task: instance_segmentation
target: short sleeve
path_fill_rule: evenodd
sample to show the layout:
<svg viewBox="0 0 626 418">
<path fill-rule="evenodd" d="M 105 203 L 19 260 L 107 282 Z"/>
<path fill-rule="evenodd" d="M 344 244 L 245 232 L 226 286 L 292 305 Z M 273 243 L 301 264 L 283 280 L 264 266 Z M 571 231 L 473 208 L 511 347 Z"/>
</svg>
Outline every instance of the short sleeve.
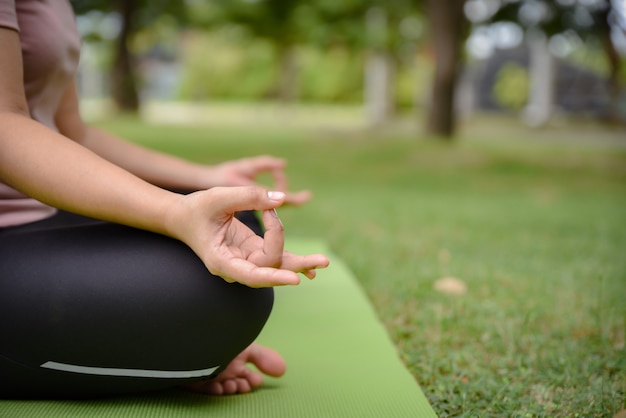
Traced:
<svg viewBox="0 0 626 418">
<path fill-rule="evenodd" d="M 12 29 L 19 31 L 19 27 L 17 17 L 15 2 L 15 0 L 0 0 L 0 27 L 4 27 Z"/>
</svg>

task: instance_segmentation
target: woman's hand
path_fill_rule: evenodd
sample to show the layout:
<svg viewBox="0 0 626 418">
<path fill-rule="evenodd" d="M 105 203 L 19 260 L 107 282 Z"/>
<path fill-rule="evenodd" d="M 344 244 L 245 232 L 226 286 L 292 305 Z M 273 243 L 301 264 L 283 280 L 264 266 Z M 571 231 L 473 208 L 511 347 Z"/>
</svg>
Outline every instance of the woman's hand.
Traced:
<svg viewBox="0 0 626 418">
<path fill-rule="evenodd" d="M 285 193 L 284 204 L 300 205 L 307 202 L 312 196 L 311 192 L 306 190 L 293 193 L 288 193 L 288 188 L 287 179 L 284 171 L 286 166 L 285 160 L 279 158 L 268 156 L 260 156 L 256 157 L 246 158 L 226 162 L 208 168 L 212 186 L 251 186 L 256 184 L 257 177 L 263 173 L 270 173 L 274 181 L 274 189 Z"/>
<path fill-rule="evenodd" d="M 301 280 L 297 273 L 301 273 L 311 279 L 315 277 L 316 269 L 328 266 L 329 262 L 325 255 L 318 254 L 301 256 L 284 251 L 284 230 L 274 209 L 285 203 L 286 196 L 283 192 L 269 191 L 257 186 L 245 187 L 220 187 L 181 196 L 175 207 L 168 214 L 166 227 L 172 235 L 189 245 L 203 261 L 210 272 L 221 277 L 228 282 L 237 282 L 253 287 L 264 287 L 280 285 L 297 285 Z M 266 230 L 264 238 L 258 236 L 246 226 L 234 217 L 234 213 L 243 210 L 257 210 L 264 211 L 262 217 Z"/>
</svg>

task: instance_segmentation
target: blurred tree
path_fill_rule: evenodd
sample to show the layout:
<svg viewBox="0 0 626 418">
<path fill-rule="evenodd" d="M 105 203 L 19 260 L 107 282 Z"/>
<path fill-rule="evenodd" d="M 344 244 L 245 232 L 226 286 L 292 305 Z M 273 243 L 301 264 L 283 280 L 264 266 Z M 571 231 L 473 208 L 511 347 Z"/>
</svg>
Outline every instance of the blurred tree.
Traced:
<svg viewBox="0 0 626 418">
<path fill-rule="evenodd" d="M 516 23 L 526 29 L 527 37 L 537 46 L 541 41 L 545 44 L 547 40 L 574 34 L 579 38 L 589 43 L 600 45 L 604 52 L 608 66 L 608 88 L 611 99 L 611 119 L 618 119 L 617 102 L 621 92 L 621 68 L 622 62 L 611 36 L 612 26 L 616 25 L 617 18 L 614 4 L 614 0 L 532 0 L 521 2 L 511 2 L 499 0 L 493 13 L 482 22 L 475 22 L 479 24 L 487 24 L 506 21 Z M 534 78 L 531 71 L 531 86 L 538 83 L 537 77 L 546 77 L 541 71 L 536 71 Z M 485 0 L 470 0 L 477 3 L 481 2 L 485 4 Z"/>
<path fill-rule="evenodd" d="M 186 11 L 184 2 L 172 0 L 117 0 L 113 1 L 97 0 L 71 0 L 75 13 L 80 16 L 95 11 L 106 13 L 115 13 L 119 18 L 120 22 L 118 35 L 115 42 L 113 61 L 113 67 L 111 72 L 112 92 L 113 99 L 119 110 L 126 112 L 137 112 L 140 106 L 140 102 L 135 72 L 134 58 L 130 46 L 132 39 L 138 32 L 147 28 L 161 16 L 167 14 L 171 16 L 178 22 L 182 24 L 186 19 Z M 91 32 L 84 35 L 93 39 L 98 39 L 100 35 L 96 32 Z"/>
<path fill-rule="evenodd" d="M 464 8 L 465 0 L 429 0 L 427 13 L 430 30 L 430 41 L 433 47 L 435 56 L 435 72 L 430 107 L 428 115 L 427 126 L 429 133 L 448 140 L 453 138 L 456 126 L 455 95 L 456 88 L 463 61 L 463 52 L 462 48 L 469 29 L 469 23 L 464 14 Z"/>
<path fill-rule="evenodd" d="M 329 0 L 317 0 L 314 4 L 317 23 L 309 39 L 324 47 L 339 43 L 355 50 L 366 50 L 364 74 L 364 96 L 367 120 L 374 125 L 383 124 L 394 113 L 395 93 L 394 88 L 397 66 L 408 45 L 411 50 L 410 55 L 414 58 L 416 51 L 415 39 L 421 35 L 420 10 L 412 0 L 352 0 L 340 2 Z"/>
<path fill-rule="evenodd" d="M 215 0 L 209 2 L 198 1 L 189 1 L 190 15 L 194 23 L 205 28 L 214 28 L 219 26 L 235 24 L 244 28 L 253 36 L 266 39 L 274 45 L 279 63 L 279 69 L 276 84 L 276 95 L 281 101 L 290 102 L 296 98 L 297 92 L 297 64 L 295 52 L 295 46 L 303 40 L 304 34 L 302 21 L 307 17 L 301 15 L 307 11 L 306 6 L 308 2 L 301 0 L 260 0 L 256 1 L 236 0 Z"/>
<path fill-rule="evenodd" d="M 366 107 L 371 110 L 368 114 L 368 121 L 383 122 L 391 111 L 394 102 L 393 93 L 394 67 L 398 45 L 403 37 L 398 29 L 401 21 L 414 14 L 415 6 L 411 0 L 347 0 L 339 2 L 332 0 L 268 0 L 246 1 L 215 0 L 211 2 L 190 0 L 191 17 L 202 26 L 210 28 L 235 24 L 244 28 L 253 36 L 268 40 L 275 45 L 279 62 L 279 69 L 276 84 L 276 96 L 283 101 L 291 101 L 298 95 L 298 68 L 295 55 L 296 46 L 304 44 L 314 45 L 327 51 L 331 49 L 348 49 L 358 56 L 364 49 L 368 51 L 367 56 L 365 92 Z"/>
</svg>

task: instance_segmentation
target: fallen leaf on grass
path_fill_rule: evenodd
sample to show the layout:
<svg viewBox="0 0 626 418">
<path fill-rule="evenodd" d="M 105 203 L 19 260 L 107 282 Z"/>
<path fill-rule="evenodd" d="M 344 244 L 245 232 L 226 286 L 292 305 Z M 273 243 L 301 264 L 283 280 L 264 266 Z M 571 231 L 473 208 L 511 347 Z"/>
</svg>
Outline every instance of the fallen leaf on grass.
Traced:
<svg viewBox="0 0 626 418">
<path fill-rule="evenodd" d="M 457 278 L 453 277 L 445 277 L 435 281 L 434 286 L 434 290 L 438 291 L 438 292 L 450 295 L 462 295 L 467 293 L 467 285 L 461 280 Z"/>
</svg>

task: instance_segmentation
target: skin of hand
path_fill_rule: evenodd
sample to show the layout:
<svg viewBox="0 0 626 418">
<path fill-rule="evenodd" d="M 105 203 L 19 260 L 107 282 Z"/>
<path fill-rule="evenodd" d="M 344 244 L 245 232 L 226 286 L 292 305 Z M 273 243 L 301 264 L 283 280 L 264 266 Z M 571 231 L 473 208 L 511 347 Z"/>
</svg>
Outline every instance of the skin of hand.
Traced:
<svg viewBox="0 0 626 418">
<path fill-rule="evenodd" d="M 297 206 L 305 203 L 311 199 L 312 195 L 310 191 L 306 190 L 293 193 L 288 192 L 287 178 L 285 174 L 286 160 L 266 155 L 261 156 L 238 159 L 207 167 L 211 174 L 207 176 L 217 186 L 248 186 L 255 185 L 259 175 L 266 172 L 271 173 L 274 181 L 274 190 L 284 192 L 286 195 L 284 203 Z"/>
<path fill-rule="evenodd" d="M 251 287 L 262 287 L 299 284 L 300 279 L 297 273 L 301 273 L 311 279 L 315 277 L 316 269 L 327 267 L 330 261 L 323 255 L 317 254 L 301 256 L 284 251 L 284 233 L 283 226 L 274 209 L 285 203 L 286 195 L 278 191 L 269 191 L 257 186 L 244 186 L 242 187 L 218 187 L 181 196 L 176 205 L 168 211 L 165 221 L 166 230 L 173 236 L 185 242 L 203 261 L 211 273 L 219 276 L 230 282 L 238 282 Z M 258 236 L 246 226 L 233 216 L 235 212 L 250 209 L 263 211 L 262 217 L 266 230 L 263 238 Z"/>
</svg>

